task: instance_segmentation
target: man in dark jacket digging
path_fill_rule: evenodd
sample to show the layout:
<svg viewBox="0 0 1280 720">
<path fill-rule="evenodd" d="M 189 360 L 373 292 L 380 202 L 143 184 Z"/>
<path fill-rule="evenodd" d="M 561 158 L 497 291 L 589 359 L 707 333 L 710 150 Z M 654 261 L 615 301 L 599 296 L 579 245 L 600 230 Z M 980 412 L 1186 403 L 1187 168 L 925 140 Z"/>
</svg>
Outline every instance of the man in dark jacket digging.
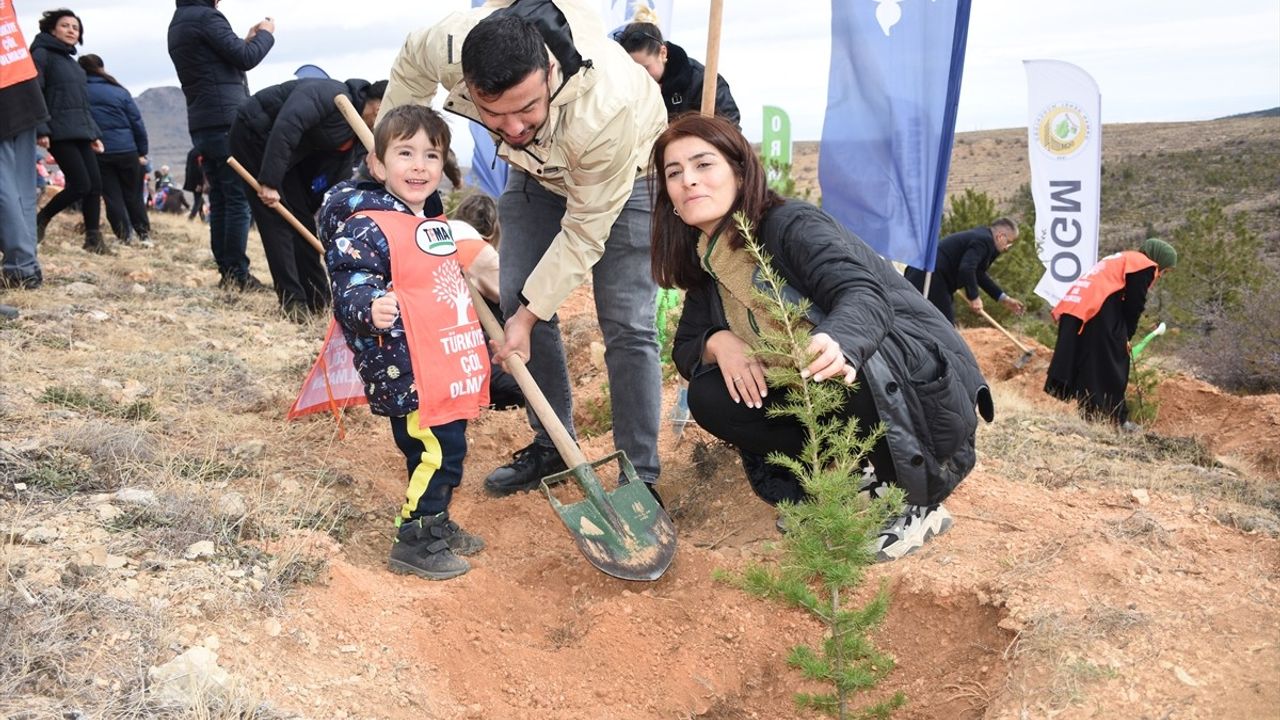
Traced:
<svg viewBox="0 0 1280 720">
<path fill-rule="evenodd" d="M 1017 225 L 1010 218 L 1002 217 L 993 222 L 990 227 L 980 227 L 946 236 L 939 242 L 935 267 L 930 285 L 928 298 L 951 324 L 955 324 L 953 296 L 957 289 L 963 288 L 970 307 L 976 312 L 983 308 L 979 287 L 1018 315 L 1024 311 L 1023 303 L 1005 293 L 986 272 L 998 256 L 1012 247 L 1018 236 Z M 905 273 L 905 278 L 923 293 L 926 271 L 909 266 Z"/>
<path fill-rule="evenodd" d="M 192 142 L 204 158 L 209 187 L 209 217 L 211 248 L 221 276 L 220 286 L 240 290 L 263 289 L 262 285 L 249 271 L 249 260 L 245 252 L 250 216 L 244 183 L 226 163 L 229 153 L 229 131 L 238 106 L 249 97 L 246 72 L 259 64 L 274 44 L 274 24 L 269 17 L 254 25 L 243 39 L 235 34 L 225 16 L 215 9 L 219 0 L 176 0 L 176 10 L 168 30 L 168 49 L 187 101 L 188 127 Z"/>
<path fill-rule="evenodd" d="M 373 84 L 355 78 L 344 82 L 328 79 L 310 78 L 293 80 L 261 90 L 240 106 L 231 130 L 231 154 L 260 182 L 261 194 L 250 194 L 250 206 L 261 236 L 266 257 L 280 304 L 287 316 L 302 322 L 310 313 L 327 312 L 330 302 L 329 283 L 320 254 L 272 207 L 281 202 L 302 224 L 315 233 L 314 215 L 320 208 L 326 189 L 349 177 L 360 143 L 333 100 L 340 94 L 347 97 L 371 129 L 387 84 L 385 80 Z"/>
</svg>

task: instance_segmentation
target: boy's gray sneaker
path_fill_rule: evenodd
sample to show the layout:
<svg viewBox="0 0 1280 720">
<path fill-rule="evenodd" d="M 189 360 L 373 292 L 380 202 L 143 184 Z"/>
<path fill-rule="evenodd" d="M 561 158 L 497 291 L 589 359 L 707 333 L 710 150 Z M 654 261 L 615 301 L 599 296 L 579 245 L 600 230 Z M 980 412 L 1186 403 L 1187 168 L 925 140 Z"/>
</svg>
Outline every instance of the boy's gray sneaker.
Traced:
<svg viewBox="0 0 1280 720">
<path fill-rule="evenodd" d="M 436 516 L 419 519 L 401 526 L 390 552 L 388 567 L 393 573 L 412 574 L 431 580 L 445 580 L 465 574 L 470 568 L 470 564 L 451 550 L 448 539 L 451 534 L 447 512 Z"/>
<path fill-rule="evenodd" d="M 901 515 L 891 519 L 882 532 L 873 543 L 871 548 L 877 562 L 885 562 L 899 559 L 916 551 L 932 538 L 945 532 L 951 527 L 954 521 L 950 513 L 940 504 L 930 506 L 906 505 Z"/>
</svg>

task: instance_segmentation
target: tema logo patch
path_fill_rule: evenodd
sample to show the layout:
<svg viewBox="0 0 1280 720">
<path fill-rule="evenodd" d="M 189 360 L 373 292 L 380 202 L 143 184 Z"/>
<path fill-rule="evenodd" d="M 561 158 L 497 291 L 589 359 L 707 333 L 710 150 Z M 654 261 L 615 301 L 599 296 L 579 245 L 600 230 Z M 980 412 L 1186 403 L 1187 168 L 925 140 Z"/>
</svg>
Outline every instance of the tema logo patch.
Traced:
<svg viewBox="0 0 1280 720">
<path fill-rule="evenodd" d="M 456 253 L 456 245 L 449 227 L 447 223 L 429 218 L 418 225 L 414 236 L 417 247 L 425 253 L 435 256 L 448 256 Z"/>
<path fill-rule="evenodd" d="M 1051 155 L 1058 157 L 1068 157 L 1079 151 L 1086 143 L 1090 130 L 1087 117 L 1077 106 L 1070 104 L 1059 104 L 1048 107 L 1040 116 L 1037 122 L 1037 136 L 1040 146 Z"/>
</svg>

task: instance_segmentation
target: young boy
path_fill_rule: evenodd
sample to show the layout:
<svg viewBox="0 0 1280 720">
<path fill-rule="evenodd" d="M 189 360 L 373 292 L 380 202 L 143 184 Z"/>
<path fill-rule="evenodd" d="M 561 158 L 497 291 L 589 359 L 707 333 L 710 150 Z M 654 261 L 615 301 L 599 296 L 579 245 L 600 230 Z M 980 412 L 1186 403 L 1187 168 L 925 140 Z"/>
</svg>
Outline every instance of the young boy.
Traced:
<svg viewBox="0 0 1280 720">
<path fill-rule="evenodd" d="M 375 129 L 375 153 L 367 158 L 371 175 L 383 184 L 355 179 L 336 185 L 329 193 L 319 214 L 320 236 L 325 244 L 336 318 L 351 349 L 373 413 L 389 417 L 395 442 L 406 458 L 409 482 L 388 564 L 391 571 L 440 580 L 459 576 L 471 568 L 465 557 L 484 549 L 484 540 L 460 528 L 447 514 L 453 490 L 460 484 L 466 451 L 465 426 L 488 401 L 489 360 L 454 244 L 437 191 L 451 134 L 441 116 L 424 106 L 405 105 L 388 114 Z"/>
</svg>

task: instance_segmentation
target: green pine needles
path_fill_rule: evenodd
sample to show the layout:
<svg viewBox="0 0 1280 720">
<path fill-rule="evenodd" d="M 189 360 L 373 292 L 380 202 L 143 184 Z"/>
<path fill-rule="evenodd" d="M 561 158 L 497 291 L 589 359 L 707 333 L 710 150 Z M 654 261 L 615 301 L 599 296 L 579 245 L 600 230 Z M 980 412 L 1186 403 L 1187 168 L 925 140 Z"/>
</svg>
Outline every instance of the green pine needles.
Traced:
<svg viewBox="0 0 1280 720">
<path fill-rule="evenodd" d="M 772 453 L 767 460 L 792 472 L 802 483 L 811 500 L 798 504 L 783 503 L 778 507 L 787 531 L 781 542 L 782 553 L 776 565 L 751 565 L 739 576 L 722 576 L 747 592 L 806 610 L 826 625 L 825 637 L 820 646 L 794 646 L 787 661 L 807 678 L 831 684 L 831 692 L 795 694 L 797 705 L 845 720 L 849 718 L 885 718 L 906 702 L 902 692 L 876 703 L 851 709 L 854 695 L 871 689 L 893 669 L 894 660 L 875 648 L 868 635 L 885 617 L 890 603 L 886 584 L 882 583 L 876 595 L 863 607 L 856 604 L 853 591 L 861 585 L 874 556 L 870 549 L 888 517 L 900 511 L 904 497 L 899 489 L 871 502 L 859 490 L 862 460 L 885 430 L 882 426 L 861 434 L 856 419 L 843 420 L 835 416 L 850 391 L 841 381 L 807 382 L 799 372 L 811 361 L 808 351 L 810 325 L 806 323 L 807 301 L 796 304 L 783 297 L 784 282 L 756 241 L 750 223 L 740 213 L 734 218 L 752 256 L 759 264 L 765 290 L 758 292 L 782 330 L 763 330 L 757 354 L 767 365 L 768 386 L 787 390 L 786 402 L 769 409 L 772 416 L 793 416 L 806 428 L 807 440 L 799 458 Z"/>
</svg>

